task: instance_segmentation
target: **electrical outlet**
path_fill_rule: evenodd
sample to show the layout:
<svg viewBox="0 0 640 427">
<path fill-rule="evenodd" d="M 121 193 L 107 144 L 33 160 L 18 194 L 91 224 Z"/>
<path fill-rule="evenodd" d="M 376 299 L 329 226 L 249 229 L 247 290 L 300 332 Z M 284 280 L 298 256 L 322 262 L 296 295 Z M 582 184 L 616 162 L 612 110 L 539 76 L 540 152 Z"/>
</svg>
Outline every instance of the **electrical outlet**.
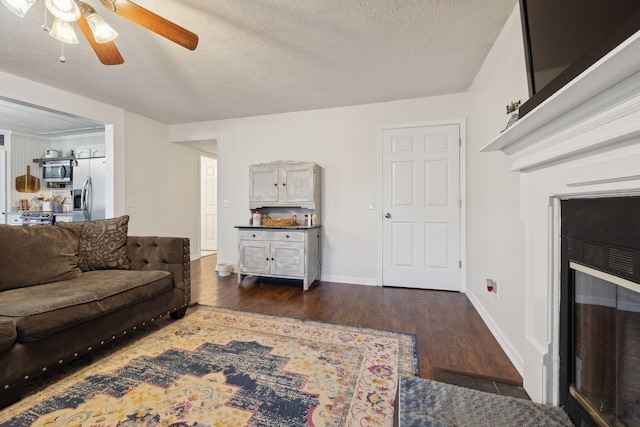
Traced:
<svg viewBox="0 0 640 427">
<path fill-rule="evenodd" d="M 487 291 L 493 293 L 497 296 L 497 282 L 493 279 L 486 279 L 486 283 Z"/>
<path fill-rule="evenodd" d="M 227 199 L 223 200 L 223 207 L 226 208 L 230 208 L 231 205 L 230 200 L 225 200 Z"/>
<path fill-rule="evenodd" d="M 375 200 L 370 200 L 369 203 L 369 209 L 371 210 L 375 210 L 376 208 L 376 204 Z"/>
</svg>

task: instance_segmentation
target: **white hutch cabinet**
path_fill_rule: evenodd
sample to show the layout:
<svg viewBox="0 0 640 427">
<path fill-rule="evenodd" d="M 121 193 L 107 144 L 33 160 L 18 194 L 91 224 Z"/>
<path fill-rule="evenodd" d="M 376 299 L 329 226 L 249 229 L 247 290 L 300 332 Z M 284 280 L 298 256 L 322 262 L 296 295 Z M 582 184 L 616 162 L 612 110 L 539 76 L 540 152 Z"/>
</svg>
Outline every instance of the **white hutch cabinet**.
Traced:
<svg viewBox="0 0 640 427">
<path fill-rule="evenodd" d="M 319 167 L 313 163 L 287 162 L 273 162 L 250 166 L 250 209 L 266 207 L 298 207 L 315 210 L 319 210 L 318 204 L 320 192 L 320 184 Z"/>
<path fill-rule="evenodd" d="M 242 282 L 244 276 L 249 275 L 296 279 L 302 280 L 304 291 L 308 290 L 310 285 L 319 278 L 319 242 L 320 226 L 295 228 L 297 227 L 272 228 L 263 226 L 259 227 L 248 226 L 239 228 L 239 258 L 238 283 Z"/>
<path fill-rule="evenodd" d="M 292 226 L 241 225 L 235 227 L 239 229 L 238 270 L 238 283 L 242 283 L 243 278 L 249 275 L 302 280 L 303 290 L 308 290 L 310 286 L 320 275 L 320 227 L 317 223 L 311 226 L 300 224 Z M 255 165 L 250 166 L 250 210 L 255 211 L 270 212 L 270 208 L 294 212 L 298 209 L 319 217 L 320 201 L 320 169 L 315 163 L 282 161 Z M 302 213 L 298 218 L 303 218 Z"/>
</svg>

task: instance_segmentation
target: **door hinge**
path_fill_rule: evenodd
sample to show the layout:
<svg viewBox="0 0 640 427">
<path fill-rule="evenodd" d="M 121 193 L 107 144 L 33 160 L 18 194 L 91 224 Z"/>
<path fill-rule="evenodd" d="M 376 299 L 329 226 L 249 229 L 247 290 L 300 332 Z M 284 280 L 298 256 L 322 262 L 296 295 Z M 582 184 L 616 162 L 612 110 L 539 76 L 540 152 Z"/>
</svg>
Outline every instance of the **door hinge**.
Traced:
<svg viewBox="0 0 640 427">
<path fill-rule="evenodd" d="M 463 261 L 459 260 L 459 268 L 462 269 L 462 262 Z"/>
<path fill-rule="evenodd" d="M 461 147 L 461 138 L 459 138 L 459 147 Z"/>
<path fill-rule="evenodd" d="M 462 201 L 463 200 L 459 199 L 459 208 L 462 208 Z"/>
</svg>

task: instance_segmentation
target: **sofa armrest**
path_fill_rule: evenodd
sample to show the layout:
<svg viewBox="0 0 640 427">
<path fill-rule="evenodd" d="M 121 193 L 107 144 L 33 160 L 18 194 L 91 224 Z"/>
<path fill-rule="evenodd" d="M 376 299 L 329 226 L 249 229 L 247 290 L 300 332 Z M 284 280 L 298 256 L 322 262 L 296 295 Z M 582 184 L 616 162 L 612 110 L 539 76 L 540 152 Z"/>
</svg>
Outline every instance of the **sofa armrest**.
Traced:
<svg viewBox="0 0 640 427">
<path fill-rule="evenodd" d="M 166 237 L 144 236 L 128 236 L 127 241 L 127 254 L 131 262 L 131 270 L 161 270 L 171 272 L 173 277 L 174 287 L 184 291 L 185 299 L 185 307 L 190 301 L 190 296 L 191 292 L 190 285 L 190 238 Z"/>
</svg>

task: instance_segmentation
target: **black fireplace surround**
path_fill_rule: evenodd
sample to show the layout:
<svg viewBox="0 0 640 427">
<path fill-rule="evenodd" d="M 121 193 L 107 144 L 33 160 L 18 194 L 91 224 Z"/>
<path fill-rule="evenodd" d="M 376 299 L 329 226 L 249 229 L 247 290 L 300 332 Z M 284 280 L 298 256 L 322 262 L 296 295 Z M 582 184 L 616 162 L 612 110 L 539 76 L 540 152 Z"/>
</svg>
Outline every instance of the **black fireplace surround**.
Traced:
<svg viewBox="0 0 640 427">
<path fill-rule="evenodd" d="M 560 309 L 560 355 L 559 384 L 560 402 L 576 426 L 593 426 L 610 425 L 639 426 L 640 421 L 637 417 L 640 406 L 640 386 L 636 372 L 640 372 L 640 314 L 636 309 L 640 296 L 631 299 L 634 310 L 620 309 L 615 305 L 592 303 L 585 304 L 574 299 L 584 299 L 577 290 L 576 280 L 584 282 L 584 277 L 591 277 L 571 267 L 582 266 L 636 283 L 640 283 L 640 197 L 605 197 L 561 200 L 561 286 Z M 585 399 L 576 389 L 589 389 L 591 382 L 603 398 L 597 398 L 597 404 L 584 403 Z M 586 380 L 582 364 L 585 359 L 590 371 L 591 378 Z M 594 336 L 585 344 L 586 329 Z M 594 283 L 605 282 L 597 279 L 586 279 Z M 622 387 L 622 396 L 618 396 Z"/>
</svg>

